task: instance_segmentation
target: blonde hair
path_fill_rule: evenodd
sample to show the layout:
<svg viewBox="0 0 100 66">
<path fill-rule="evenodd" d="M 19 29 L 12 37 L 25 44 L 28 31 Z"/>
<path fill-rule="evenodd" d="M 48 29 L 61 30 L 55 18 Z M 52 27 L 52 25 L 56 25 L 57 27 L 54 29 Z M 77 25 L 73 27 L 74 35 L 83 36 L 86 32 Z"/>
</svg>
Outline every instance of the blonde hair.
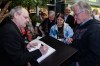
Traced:
<svg viewBox="0 0 100 66">
<path fill-rule="evenodd" d="M 93 9 L 92 13 L 99 14 L 99 13 L 98 9 Z"/>
</svg>

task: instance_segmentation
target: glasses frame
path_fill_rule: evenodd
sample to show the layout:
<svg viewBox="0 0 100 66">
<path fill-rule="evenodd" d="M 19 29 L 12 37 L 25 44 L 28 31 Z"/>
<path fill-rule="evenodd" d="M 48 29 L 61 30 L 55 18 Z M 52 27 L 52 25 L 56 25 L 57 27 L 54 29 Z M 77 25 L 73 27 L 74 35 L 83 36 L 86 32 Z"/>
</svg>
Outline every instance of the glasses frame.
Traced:
<svg viewBox="0 0 100 66">
<path fill-rule="evenodd" d="M 78 12 L 80 13 L 74 14 L 74 16 L 79 16 L 82 12 L 83 14 L 84 10 L 82 11 Z"/>
</svg>

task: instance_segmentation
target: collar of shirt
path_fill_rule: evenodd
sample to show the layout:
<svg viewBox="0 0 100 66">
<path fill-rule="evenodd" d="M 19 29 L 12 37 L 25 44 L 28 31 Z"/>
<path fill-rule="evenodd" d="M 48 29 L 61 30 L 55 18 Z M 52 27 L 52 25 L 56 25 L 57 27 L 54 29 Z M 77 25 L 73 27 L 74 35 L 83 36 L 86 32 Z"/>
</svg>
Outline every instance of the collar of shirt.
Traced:
<svg viewBox="0 0 100 66">
<path fill-rule="evenodd" d="M 64 20 L 66 21 L 68 17 L 68 15 L 64 15 Z"/>
<path fill-rule="evenodd" d="M 81 26 L 85 24 L 85 23 L 94 18 L 90 18 L 86 20 L 79 25 Z"/>
</svg>

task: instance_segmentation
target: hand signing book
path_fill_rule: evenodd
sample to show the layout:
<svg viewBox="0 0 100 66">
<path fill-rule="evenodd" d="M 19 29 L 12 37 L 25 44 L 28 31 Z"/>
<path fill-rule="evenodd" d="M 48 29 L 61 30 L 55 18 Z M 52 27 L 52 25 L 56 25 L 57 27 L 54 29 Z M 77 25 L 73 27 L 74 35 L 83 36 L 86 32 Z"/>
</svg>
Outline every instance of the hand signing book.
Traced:
<svg viewBox="0 0 100 66">
<path fill-rule="evenodd" d="M 46 45 L 42 45 L 42 43 L 40 47 L 39 45 L 36 41 L 35 43 L 30 43 L 27 45 L 27 49 L 31 50 L 29 49 L 33 48 L 37 49 L 36 46 L 38 46 L 40 51 L 42 55 L 46 54 L 48 50 L 48 46 Z"/>
<path fill-rule="evenodd" d="M 39 49 L 42 54 L 42 55 L 46 54 L 48 50 L 48 46 L 46 45 L 42 46 L 41 44 L 41 47 Z"/>
</svg>

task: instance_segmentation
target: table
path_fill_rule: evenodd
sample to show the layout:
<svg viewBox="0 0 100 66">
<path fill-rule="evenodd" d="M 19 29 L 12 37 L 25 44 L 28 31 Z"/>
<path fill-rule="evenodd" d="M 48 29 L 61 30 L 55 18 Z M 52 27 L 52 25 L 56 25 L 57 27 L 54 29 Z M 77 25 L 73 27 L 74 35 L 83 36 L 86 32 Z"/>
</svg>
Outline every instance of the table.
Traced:
<svg viewBox="0 0 100 66">
<path fill-rule="evenodd" d="M 45 59 L 38 65 L 40 66 L 59 66 L 64 62 L 74 55 L 77 51 L 76 49 L 67 45 L 66 45 L 62 42 L 49 36 L 47 36 L 40 39 L 40 40 L 47 44 L 55 49 L 56 49 L 56 51 Z"/>
</svg>

